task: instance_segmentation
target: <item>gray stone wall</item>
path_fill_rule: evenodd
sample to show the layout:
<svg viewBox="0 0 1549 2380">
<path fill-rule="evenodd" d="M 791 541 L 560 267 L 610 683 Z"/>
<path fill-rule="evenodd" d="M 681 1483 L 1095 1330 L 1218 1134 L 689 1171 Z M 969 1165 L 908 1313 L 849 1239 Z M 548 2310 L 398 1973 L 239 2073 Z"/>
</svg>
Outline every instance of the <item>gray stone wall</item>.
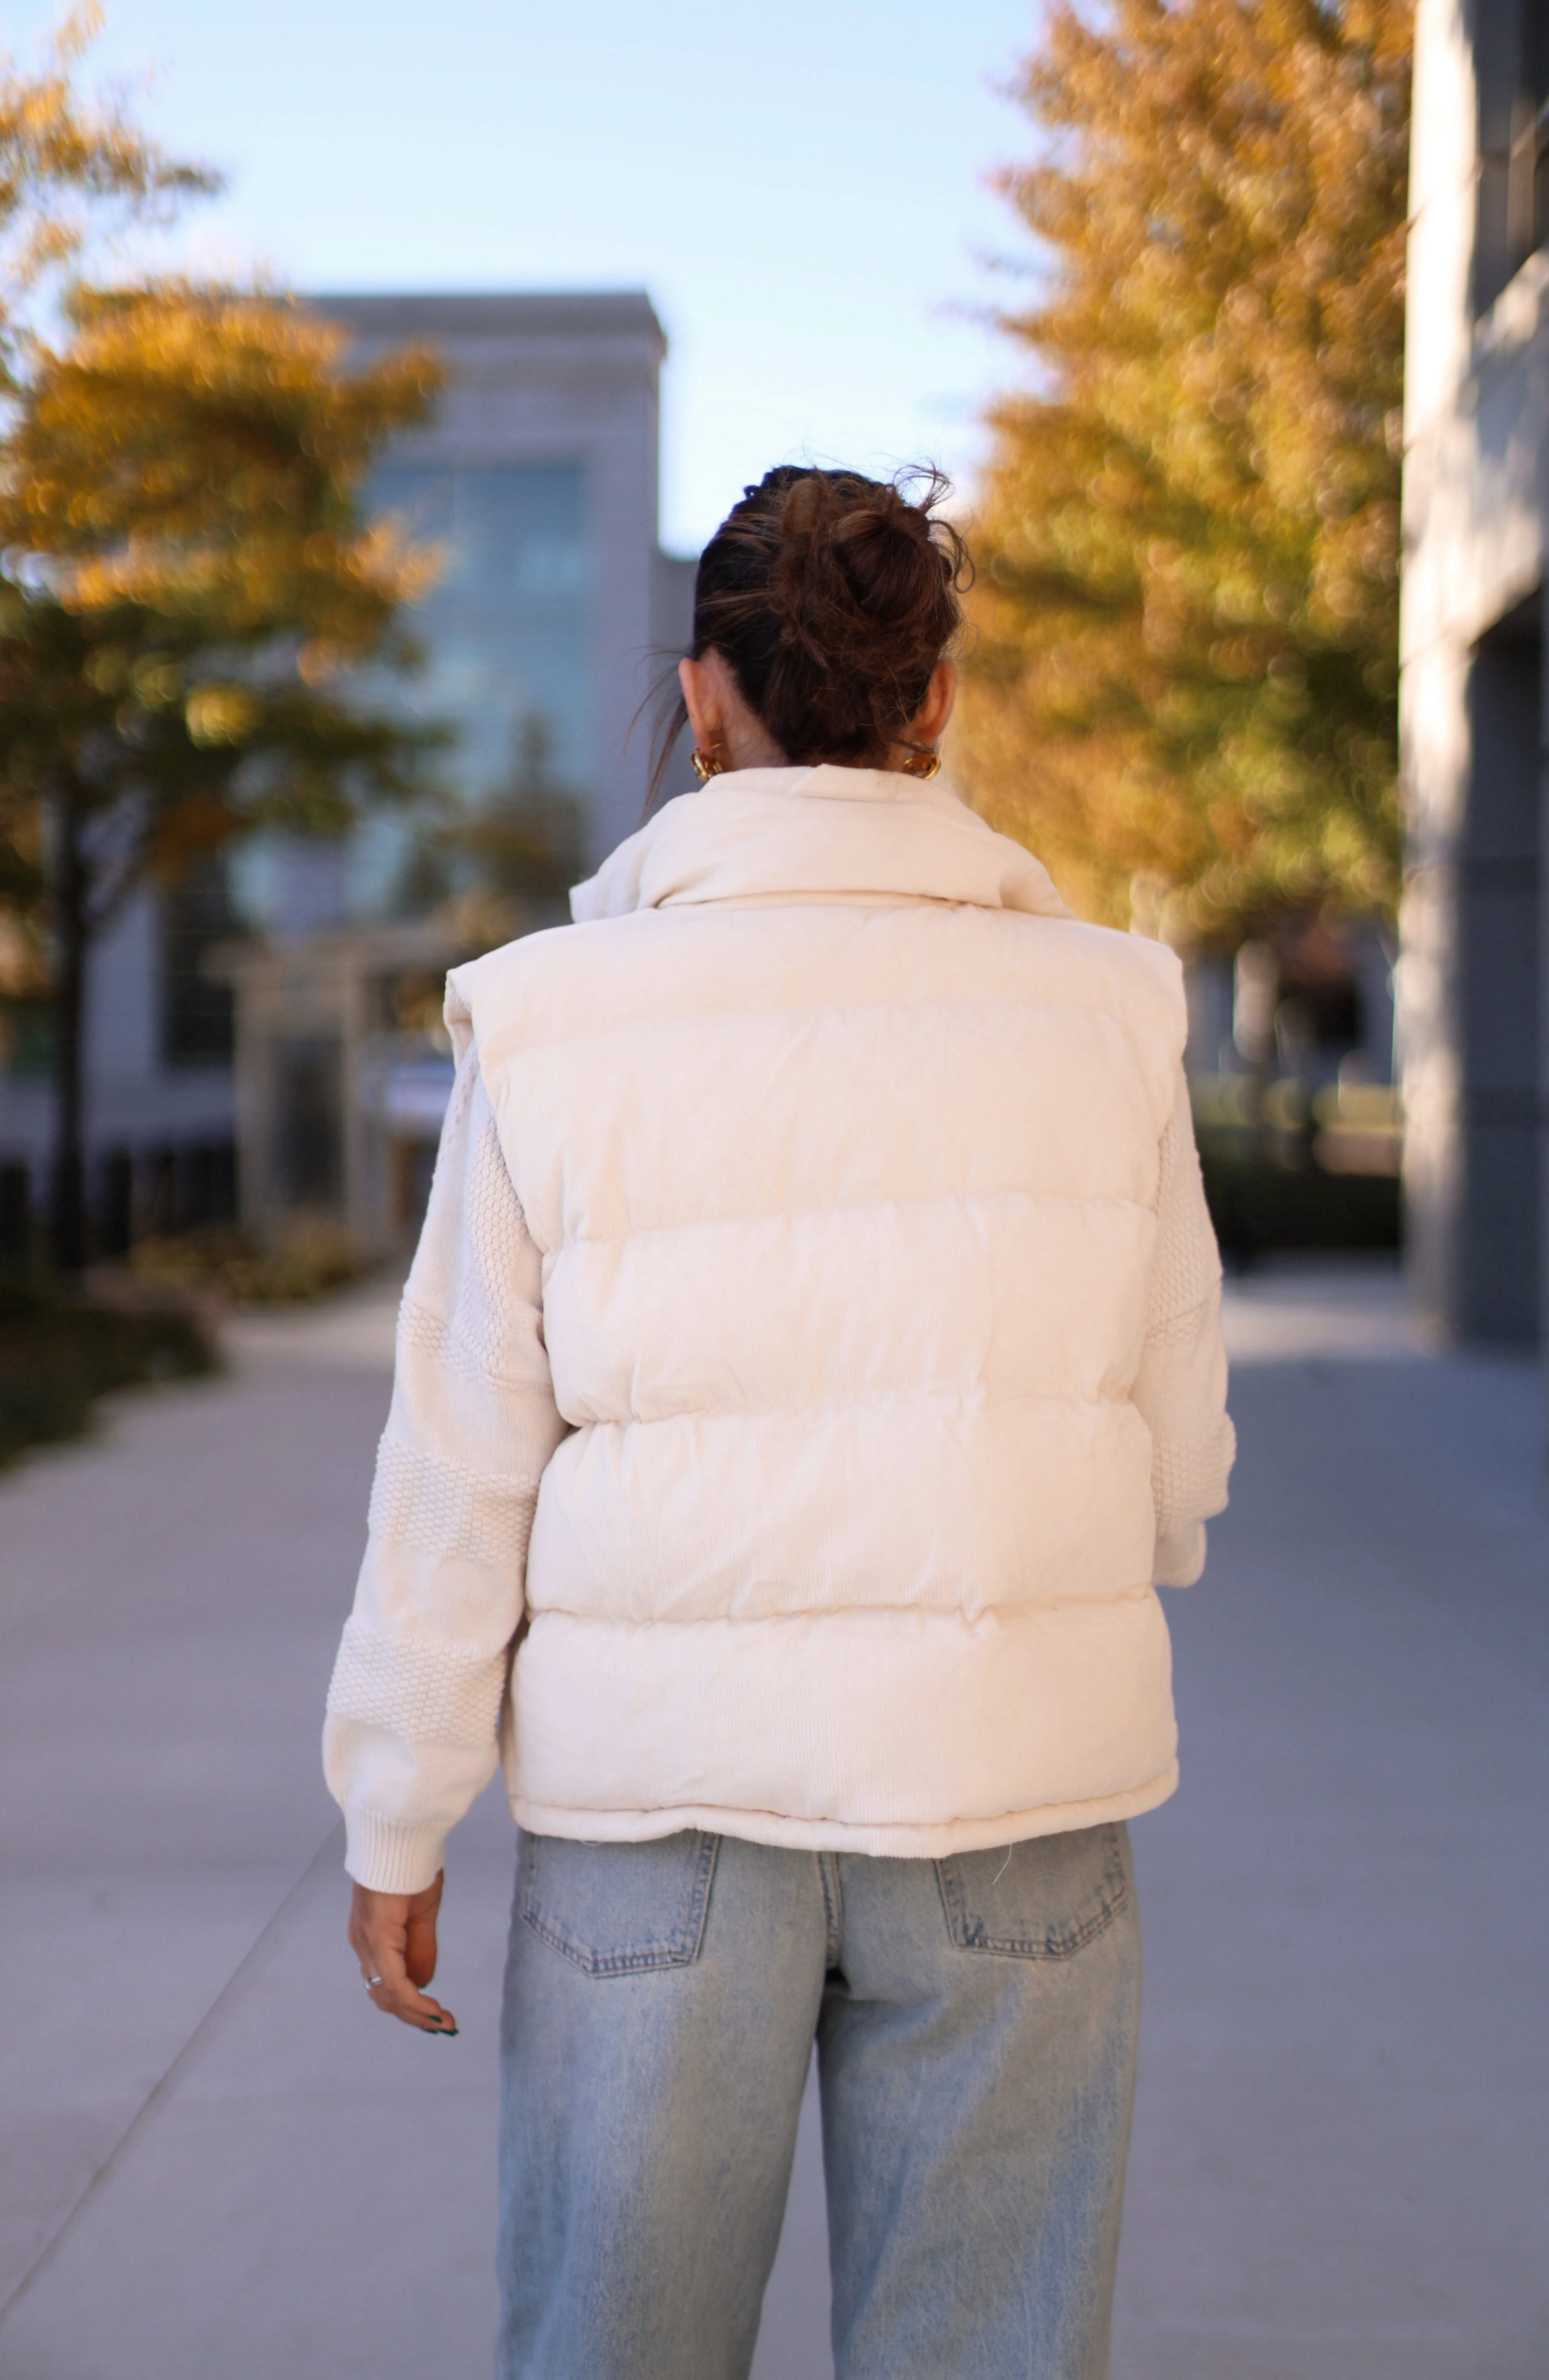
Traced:
<svg viewBox="0 0 1549 2380">
<path fill-rule="evenodd" d="M 1506 163 L 1481 145 L 1522 118 L 1521 96 L 1500 98 L 1502 72 L 1536 71 L 1517 0 L 1421 0 L 1418 15 L 1407 365 L 1401 736 L 1408 842 L 1397 1021 L 1408 1120 L 1406 1179 L 1413 1281 L 1420 1304 L 1439 1331 L 1458 1339 L 1527 1342 L 1541 1335 L 1545 1277 L 1544 1111 L 1546 1088 L 1543 709 L 1541 597 L 1549 480 L 1549 254 L 1523 209 L 1519 157 L 1507 241 Z"/>
</svg>

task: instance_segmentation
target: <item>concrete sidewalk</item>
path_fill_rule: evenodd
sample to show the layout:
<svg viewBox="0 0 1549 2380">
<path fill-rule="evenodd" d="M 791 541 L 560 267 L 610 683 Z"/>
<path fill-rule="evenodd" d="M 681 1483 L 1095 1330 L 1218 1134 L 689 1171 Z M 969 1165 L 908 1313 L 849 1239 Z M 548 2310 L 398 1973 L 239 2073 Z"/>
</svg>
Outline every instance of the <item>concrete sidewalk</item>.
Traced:
<svg viewBox="0 0 1549 2380">
<path fill-rule="evenodd" d="M 454 1842 L 441 1980 L 463 2037 L 433 2045 L 374 2016 L 343 1944 L 338 1833 L 315 1766 L 320 1702 L 354 1571 L 391 1346 L 391 1301 L 370 1293 L 313 1317 L 244 1321 L 225 1380 L 121 1401 L 96 1444 L 43 1458 L 0 1484 L 0 1948 L 7 2015 L 0 2058 L 0 2380 L 476 2380 L 489 2370 L 495 2007 L 513 1851 L 504 1806 L 488 1795 Z M 1186 1779 L 1177 1801 L 1135 1829 L 1149 1944 L 1147 2030 L 1122 2275 L 1115 2380 L 1539 2380 L 1549 2368 L 1545 1787 L 1549 1787 L 1549 1528 L 1540 1500 L 1543 1414 L 1527 1363 L 1421 1356 L 1408 1344 L 1391 1278 L 1355 1268 L 1262 1275 L 1232 1296 L 1241 1468 L 1205 1586 L 1172 1598 Z M 759 2350 L 756 2380 L 828 2380 L 821 2177 L 809 2121 Z"/>
</svg>

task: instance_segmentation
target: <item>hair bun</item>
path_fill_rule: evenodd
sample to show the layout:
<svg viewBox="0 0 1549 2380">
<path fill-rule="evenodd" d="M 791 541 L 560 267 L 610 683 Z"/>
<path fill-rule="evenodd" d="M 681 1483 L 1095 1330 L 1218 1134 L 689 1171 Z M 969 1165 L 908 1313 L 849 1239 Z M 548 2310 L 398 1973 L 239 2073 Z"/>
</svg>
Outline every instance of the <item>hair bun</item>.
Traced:
<svg viewBox="0 0 1549 2380">
<path fill-rule="evenodd" d="M 873 480 L 855 472 L 782 466 L 750 487 L 704 550 L 696 587 L 693 655 L 715 649 L 729 662 L 744 697 L 791 762 L 877 762 L 903 734 L 925 699 L 931 678 L 961 626 L 960 591 L 972 575 L 961 535 L 939 514 L 949 482 L 934 468 L 906 474 L 906 484 Z"/>
</svg>

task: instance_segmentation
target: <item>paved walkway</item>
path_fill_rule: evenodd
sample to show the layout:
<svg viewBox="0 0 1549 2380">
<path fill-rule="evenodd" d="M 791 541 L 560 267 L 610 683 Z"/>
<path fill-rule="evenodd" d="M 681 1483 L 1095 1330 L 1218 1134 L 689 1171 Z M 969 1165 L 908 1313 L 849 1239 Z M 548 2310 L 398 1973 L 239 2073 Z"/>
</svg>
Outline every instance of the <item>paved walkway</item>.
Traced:
<svg viewBox="0 0 1549 2380">
<path fill-rule="evenodd" d="M 0 1484 L 0 1955 L 6 2018 L 0 2039 L 0 2380 L 482 2380 L 488 2369 L 494 2011 L 512 1851 L 504 1809 L 488 1795 L 454 1844 L 442 1975 L 464 2035 L 434 2046 L 373 2016 L 343 1945 L 338 1830 L 316 1774 L 317 1712 L 352 1576 L 390 1344 L 390 1308 L 370 1294 L 308 1319 L 245 1321 L 226 1379 L 122 1401 L 95 1444 L 43 1458 Z M 1425 1358 L 1409 1345 L 1391 1281 L 1359 1268 L 1260 1276 L 1232 1298 L 1241 1468 L 1206 1585 L 1172 1599 L 1185 1746 L 1183 1791 L 1136 1830 L 1148 1934 L 1148 2013 L 1114 2380 L 1541 2380 L 1549 2368 L 1549 2035 L 1543 1985 L 1549 1967 L 1549 1529 L 1540 1500 L 1543 1415 L 1532 1368 L 1508 1360 Z M 821 2180 L 809 2123 L 759 2352 L 756 2380 L 828 2380 Z"/>
</svg>

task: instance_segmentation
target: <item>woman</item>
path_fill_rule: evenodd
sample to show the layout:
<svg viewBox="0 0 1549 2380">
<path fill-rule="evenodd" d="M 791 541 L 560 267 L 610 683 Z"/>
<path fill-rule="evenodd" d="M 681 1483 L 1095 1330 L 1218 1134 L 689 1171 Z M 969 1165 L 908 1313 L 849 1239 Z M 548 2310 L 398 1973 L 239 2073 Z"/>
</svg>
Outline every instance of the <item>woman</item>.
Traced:
<svg viewBox="0 0 1549 2380">
<path fill-rule="evenodd" d="M 1104 2372 L 1134 2064 L 1140 1958 L 1126 1820 L 1165 1800 L 1177 1779 L 1167 1635 L 1153 1585 L 1193 1581 L 1230 1463 L 1218 1282 L 1181 1069 L 1186 1018 L 1177 961 L 1159 945 L 1075 922 L 1039 864 L 935 783 L 967 557 L 935 504 L 850 473 L 780 468 L 747 492 L 703 553 L 682 692 L 702 789 L 665 807 L 572 896 L 576 920 L 454 971 L 446 1002 L 458 1067 L 422 1239 L 407 1288 L 365 1562 L 329 1700 L 327 1774 L 348 1821 L 352 1946 L 375 2004 L 425 2032 L 456 2030 L 431 1996 L 444 1837 L 503 1759 L 521 1841 L 502 2034 L 502 2380 L 710 2380 L 747 2374 L 778 2233 L 811 2043 L 820 2055 L 839 2380 L 1096 2380 Z"/>
</svg>

